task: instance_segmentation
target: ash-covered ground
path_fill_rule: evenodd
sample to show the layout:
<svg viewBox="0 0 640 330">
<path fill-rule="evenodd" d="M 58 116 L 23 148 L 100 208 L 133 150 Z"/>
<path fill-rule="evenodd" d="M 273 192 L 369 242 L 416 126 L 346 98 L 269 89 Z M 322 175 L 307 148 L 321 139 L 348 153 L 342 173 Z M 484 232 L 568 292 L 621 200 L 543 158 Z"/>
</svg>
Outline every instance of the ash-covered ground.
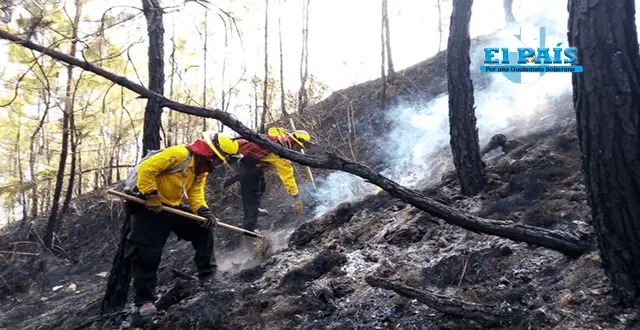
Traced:
<svg viewBox="0 0 640 330">
<path fill-rule="evenodd" d="M 261 219 L 261 229 L 276 229 L 277 251 L 268 259 L 254 259 L 235 250 L 238 235 L 218 230 L 216 248 L 219 270 L 215 287 L 201 289 L 191 277 L 193 252 L 189 243 L 171 238 L 166 247 L 159 275 L 160 313 L 144 329 L 577 329 L 632 329 L 639 326 L 637 311 L 620 308 L 603 273 L 597 251 L 574 260 L 552 250 L 468 231 L 450 225 L 383 193 L 340 205 L 314 220 L 305 215 L 294 218 L 283 213 L 282 200 L 270 200 L 265 204 L 272 214 Z M 3 254 L 0 284 L 0 329 L 133 329 L 131 316 L 126 313 L 98 317 L 99 306 L 118 240 L 122 214 L 120 202 L 105 198 L 103 192 L 94 192 L 76 201 L 75 215 L 66 221 L 60 240 L 68 259 L 56 259 L 45 255 Z M 494 150 L 486 160 L 490 181 L 484 192 L 473 198 L 460 197 L 454 174 L 446 173 L 441 183 L 423 190 L 431 197 L 445 204 L 486 218 L 517 222 L 570 232 L 592 240 L 590 216 L 580 170 L 580 153 L 573 120 L 568 119 L 534 135 L 520 137 L 521 146 L 505 154 Z M 28 224 L 4 228 L 0 250 L 38 253 Z M 237 197 L 232 195 L 217 206 L 221 218 L 237 225 L 242 214 Z M 407 298 L 393 291 L 371 286 L 380 278 L 413 288 L 403 288 L 418 294 L 419 298 Z"/>
</svg>

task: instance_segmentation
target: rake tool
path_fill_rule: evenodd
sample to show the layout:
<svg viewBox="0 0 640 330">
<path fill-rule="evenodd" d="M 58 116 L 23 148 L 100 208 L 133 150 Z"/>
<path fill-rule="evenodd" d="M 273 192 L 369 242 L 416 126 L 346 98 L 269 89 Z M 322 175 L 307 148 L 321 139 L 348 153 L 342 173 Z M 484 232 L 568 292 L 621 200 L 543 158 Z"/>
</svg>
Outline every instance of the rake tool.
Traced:
<svg viewBox="0 0 640 330">
<path fill-rule="evenodd" d="M 264 256 L 270 254 L 273 244 L 273 243 L 269 237 L 238 227 L 217 221 L 217 228 L 221 228 L 251 237 L 260 239 L 254 250 L 256 253 Z M 207 221 L 206 218 L 174 208 L 162 205 L 162 210 L 193 220 L 201 222 Z M 141 204 L 145 204 L 145 200 L 128 194 L 109 189 L 105 193 L 116 196 L 129 201 Z"/>
</svg>

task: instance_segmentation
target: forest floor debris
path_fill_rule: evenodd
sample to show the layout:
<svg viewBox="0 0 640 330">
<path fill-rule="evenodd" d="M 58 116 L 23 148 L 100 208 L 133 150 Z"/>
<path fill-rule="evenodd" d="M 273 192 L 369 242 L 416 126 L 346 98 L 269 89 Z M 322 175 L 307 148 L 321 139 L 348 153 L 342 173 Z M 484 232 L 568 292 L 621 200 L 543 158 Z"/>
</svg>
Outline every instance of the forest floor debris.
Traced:
<svg viewBox="0 0 640 330">
<path fill-rule="evenodd" d="M 188 243 L 171 239 L 167 245 L 159 276 L 160 312 L 146 329 L 288 329 L 377 329 L 381 328 L 430 329 L 626 329 L 638 325 L 638 311 L 620 308 L 602 271 L 597 253 L 586 254 L 576 260 L 551 250 L 496 237 L 474 233 L 452 226 L 382 193 L 339 205 L 322 217 L 281 230 L 288 239 L 274 256 L 257 262 L 235 250 L 230 242 L 238 238 L 220 233 L 216 242 L 219 270 L 214 286 L 202 289 L 192 278 L 192 252 Z M 2 260 L 1 327 L 9 329 L 131 329 L 132 321 L 128 314 L 97 315 L 104 288 L 104 272 L 109 270 L 119 233 L 119 205 L 106 202 L 97 194 L 84 196 L 96 207 L 66 222 L 62 245 L 75 262 L 57 258 L 43 261 L 44 256 L 15 255 Z M 574 125 L 570 124 L 557 129 L 546 137 L 537 137 L 523 148 L 487 161 L 491 181 L 485 192 L 473 199 L 456 195 L 456 182 L 445 177 L 440 187 L 424 190 L 430 195 L 466 212 L 482 213 L 504 221 L 520 221 L 591 237 L 589 212 L 579 172 L 579 157 L 574 136 Z M 25 238 L 26 228 L 7 227 L 0 248 L 4 250 Z M 241 211 L 237 200 L 227 211 L 230 218 Z M 272 212 L 260 222 L 265 227 L 273 220 L 277 212 Z M 76 290 L 54 289 L 59 286 L 67 288 L 73 283 Z"/>
</svg>

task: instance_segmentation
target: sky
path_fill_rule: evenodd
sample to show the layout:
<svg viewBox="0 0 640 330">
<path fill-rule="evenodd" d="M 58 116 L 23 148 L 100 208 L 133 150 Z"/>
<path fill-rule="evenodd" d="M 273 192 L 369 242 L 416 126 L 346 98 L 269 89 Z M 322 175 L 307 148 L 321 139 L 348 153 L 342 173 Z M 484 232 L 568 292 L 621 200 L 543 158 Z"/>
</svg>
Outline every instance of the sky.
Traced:
<svg viewBox="0 0 640 330">
<path fill-rule="evenodd" d="M 380 24 L 381 0 L 312 0 L 310 4 L 309 41 L 309 72 L 330 87 L 330 91 L 341 89 L 379 76 L 381 58 Z M 435 54 L 439 50 L 438 17 L 435 0 L 390 0 L 388 4 L 393 61 L 397 70 L 413 65 Z M 226 86 L 233 85 L 242 77 L 243 71 L 248 75 L 255 74 L 262 78 L 264 74 L 264 1 L 251 0 L 252 6 L 247 10 L 248 0 L 211 1 L 235 15 L 242 34 L 242 44 L 236 35 L 230 34 L 227 52 Z M 300 82 L 299 73 L 301 47 L 302 1 L 278 1 L 270 0 L 269 39 L 269 54 L 272 74 L 279 75 L 278 17 L 282 23 L 285 89 L 297 90 Z M 186 40 L 186 49 L 192 53 L 178 59 L 183 67 L 192 66 L 182 77 L 196 90 L 202 90 L 203 61 L 202 54 L 203 39 L 196 28 L 201 28 L 205 10 L 200 5 L 191 2 L 181 7 L 181 1 L 162 1 L 163 5 L 170 8 L 178 6 L 180 10 L 167 13 L 164 18 L 165 36 L 165 57 L 168 61 L 174 29 L 177 37 Z M 225 52 L 224 41 L 224 27 L 214 6 L 209 5 L 208 19 L 210 36 L 207 73 L 209 86 L 221 86 L 222 60 Z M 502 0 L 475 0 L 471 25 L 471 37 L 492 32 L 503 27 Z M 93 0 L 84 6 L 85 18 L 89 16 L 94 20 L 111 7 L 110 13 L 126 12 L 138 13 L 139 4 L 124 0 L 99 1 Z M 108 36 L 119 44 L 126 45 L 138 40 L 146 41 L 146 23 L 140 15 L 135 21 L 135 26 L 108 32 Z M 132 46 L 131 52 L 139 71 L 146 71 L 146 42 Z M 443 0 L 443 15 L 446 21 L 451 13 L 450 1 Z M 66 0 L 70 15 L 73 11 L 73 1 Z M 442 48 L 446 48 L 447 30 L 445 32 Z M 514 9 L 516 17 L 519 13 L 517 4 Z M 545 0 L 537 3 L 553 3 L 553 1 Z M 540 4 L 541 11 L 547 7 Z M 166 71 L 170 70 L 167 63 Z"/>
<path fill-rule="evenodd" d="M 378 77 L 380 73 L 381 31 L 380 22 L 381 0 L 311 0 L 309 20 L 309 71 L 330 88 L 329 93 Z M 213 5 L 208 13 L 209 45 L 207 78 L 209 86 L 221 86 L 222 59 L 227 53 L 226 87 L 234 84 L 244 75 L 264 76 L 264 1 L 252 0 L 210 0 L 221 8 L 235 14 L 242 37 L 242 42 L 233 34 L 229 35 L 228 48 L 224 46 L 224 27 Z M 393 61 L 397 71 L 426 59 L 439 51 L 438 16 L 435 0 L 389 0 L 388 7 Z M 298 90 L 301 46 L 302 1 L 270 1 L 269 5 L 269 59 L 272 74 L 279 74 L 278 19 L 281 18 L 284 55 L 285 89 Z M 198 32 L 204 19 L 203 7 L 191 2 L 164 16 L 166 72 L 170 71 L 168 62 L 172 34 L 186 41 L 187 54 L 176 59 L 182 67 L 194 66 L 182 74 L 184 82 L 198 93 L 202 90 L 203 67 L 202 38 Z M 473 8 L 470 33 L 472 37 L 493 32 L 504 26 L 502 0 L 475 0 Z M 132 24 L 106 33 L 116 43 L 123 45 L 139 40 L 144 41 L 132 47 L 131 54 L 139 71 L 146 72 L 146 23 L 143 16 L 139 16 Z M 566 3 L 560 4 L 555 0 L 541 0 L 524 8 L 516 1 L 514 5 L 514 17 L 543 17 L 552 14 L 562 20 L 567 20 Z M 85 18 L 95 20 L 111 7 L 113 13 L 126 12 L 139 14 L 140 1 L 110 0 L 91 0 L 84 8 Z M 250 103 L 249 91 L 245 89 L 233 101 L 238 107 L 236 116 L 246 120 L 248 114 L 246 104 Z M 451 1 L 443 1 L 443 13 L 445 24 L 442 49 L 446 48 L 448 21 L 451 11 Z M 6 63 L 6 42 L 0 41 L 0 63 Z M 0 72 L 16 73 L 19 67 L 0 67 Z M 183 1 L 165 1 L 161 3 L 166 7 L 174 7 Z M 71 16 L 73 12 L 73 1 L 66 0 Z M 134 76 L 128 75 L 131 80 L 139 82 Z M 91 31 L 81 28 L 85 33 Z"/>
</svg>

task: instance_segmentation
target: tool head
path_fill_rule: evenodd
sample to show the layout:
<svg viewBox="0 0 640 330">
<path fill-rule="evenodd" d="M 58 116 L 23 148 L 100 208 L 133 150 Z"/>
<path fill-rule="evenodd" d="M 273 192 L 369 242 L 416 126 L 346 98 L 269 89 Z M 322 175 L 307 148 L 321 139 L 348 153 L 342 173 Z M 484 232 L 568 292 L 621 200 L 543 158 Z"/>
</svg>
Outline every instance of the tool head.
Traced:
<svg viewBox="0 0 640 330">
<path fill-rule="evenodd" d="M 258 238 L 256 242 L 254 243 L 254 247 L 253 251 L 256 256 L 263 258 L 267 258 L 271 256 L 273 252 L 273 246 L 274 244 L 272 235 L 268 234 L 263 234 L 261 238 Z"/>
</svg>

